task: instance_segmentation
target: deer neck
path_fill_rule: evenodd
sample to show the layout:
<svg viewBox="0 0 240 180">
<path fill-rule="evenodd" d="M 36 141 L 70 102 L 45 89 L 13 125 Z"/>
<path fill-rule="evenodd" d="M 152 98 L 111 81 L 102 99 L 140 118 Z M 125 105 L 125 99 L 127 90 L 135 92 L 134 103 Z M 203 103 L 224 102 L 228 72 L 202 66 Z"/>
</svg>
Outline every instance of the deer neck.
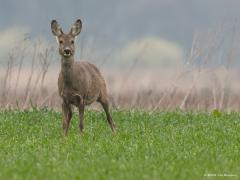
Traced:
<svg viewBox="0 0 240 180">
<path fill-rule="evenodd" d="M 73 70 L 74 57 L 72 56 L 70 57 L 62 57 L 61 62 L 61 70 L 63 77 L 63 82 L 66 88 L 67 87 L 72 87 Z"/>
</svg>

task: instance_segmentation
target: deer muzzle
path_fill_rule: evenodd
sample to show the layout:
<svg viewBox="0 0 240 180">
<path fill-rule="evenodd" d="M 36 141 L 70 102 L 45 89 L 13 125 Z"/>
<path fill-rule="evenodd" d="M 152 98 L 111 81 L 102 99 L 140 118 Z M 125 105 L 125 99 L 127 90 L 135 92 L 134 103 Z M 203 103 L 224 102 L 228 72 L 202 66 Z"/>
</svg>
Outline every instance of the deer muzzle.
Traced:
<svg viewBox="0 0 240 180">
<path fill-rule="evenodd" d="M 67 57 L 72 55 L 72 53 L 71 49 L 67 47 L 67 48 L 64 49 L 64 51 L 63 55 Z"/>
</svg>

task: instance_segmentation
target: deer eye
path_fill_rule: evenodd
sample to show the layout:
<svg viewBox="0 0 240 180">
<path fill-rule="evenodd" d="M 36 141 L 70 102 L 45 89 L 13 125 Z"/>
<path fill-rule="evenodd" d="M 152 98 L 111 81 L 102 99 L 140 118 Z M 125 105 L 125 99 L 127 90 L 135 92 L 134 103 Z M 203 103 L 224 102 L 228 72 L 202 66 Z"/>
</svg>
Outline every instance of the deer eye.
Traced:
<svg viewBox="0 0 240 180">
<path fill-rule="evenodd" d="M 74 41 L 72 39 L 71 44 L 74 44 Z"/>
<path fill-rule="evenodd" d="M 58 42 L 61 44 L 64 42 L 61 40 Z"/>
</svg>

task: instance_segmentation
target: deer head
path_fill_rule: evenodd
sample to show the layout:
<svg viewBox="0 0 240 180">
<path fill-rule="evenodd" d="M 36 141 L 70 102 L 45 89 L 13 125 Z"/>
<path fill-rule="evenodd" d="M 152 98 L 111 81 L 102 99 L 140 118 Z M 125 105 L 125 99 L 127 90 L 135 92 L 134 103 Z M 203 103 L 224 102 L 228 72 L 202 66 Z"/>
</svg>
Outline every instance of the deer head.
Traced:
<svg viewBox="0 0 240 180">
<path fill-rule="evenodd" d="M 59 53 L 61 56 L 66 58 L 71 57 L 75 54 L 75 43 L 76 37 L 80 34 L 82 26 L 82 23 L 80 19 L 78 19 L 74 24 L 70 30 L 71 31 L 67 34 L 63 33 L 62 29 L 56 20 L 52 20 L 51 25 L 51 29 L 54 36 L 56 36 L 57 41 L 59 45 Z"/>
</svg>

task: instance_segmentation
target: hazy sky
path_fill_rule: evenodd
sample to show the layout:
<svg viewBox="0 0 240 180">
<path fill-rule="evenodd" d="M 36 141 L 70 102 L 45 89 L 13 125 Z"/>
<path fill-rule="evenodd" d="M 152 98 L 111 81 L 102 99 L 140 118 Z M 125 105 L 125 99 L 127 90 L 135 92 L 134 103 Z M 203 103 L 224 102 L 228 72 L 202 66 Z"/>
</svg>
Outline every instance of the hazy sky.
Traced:
<svg viewBox="0 0 240 180">
<path fill-rule="evenodd" d="M 0 38 L 2 33 L 8 31 L 14 28 L 26 29 L 33 37 L 41 35 L 47 39 L 53 39 L 50 29 L 50 20 L 57 19 L 60 23 L 65 31 L 68 31 L 70 26 L 77 18 L 81 18 L 83 22 L 83 29 L 82 34 L 88 35 L 89 37 L 94 36 L 100 39 L 98 43 L 103 45 L 105 43 L 113 47 L 127 47 L 139 41 L 145 42 L 145 38 L 156 38 L 159 42 L 162 39 L 176 44 L 181 49 L 187 50 L 191 45 L 193 33 L 196 30 L 207 28 L 222 22 L 231 22 L 235 19 L 240 19 L 240 0 L 121 0 L 119 1 L 111 0 L 39 0 L 0 0 Z"/>
</svg>

